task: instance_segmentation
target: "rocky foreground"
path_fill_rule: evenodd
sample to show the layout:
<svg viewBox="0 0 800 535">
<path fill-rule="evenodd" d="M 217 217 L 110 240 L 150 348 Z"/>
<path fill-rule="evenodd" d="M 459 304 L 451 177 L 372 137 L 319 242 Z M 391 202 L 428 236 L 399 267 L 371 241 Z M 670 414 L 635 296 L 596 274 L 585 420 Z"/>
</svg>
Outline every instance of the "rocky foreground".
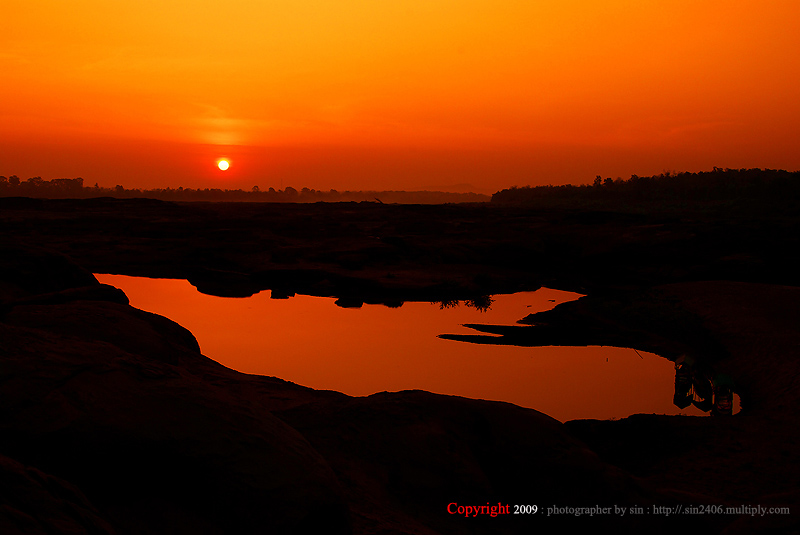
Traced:
<svg viewBox="0 0 800 535">
<path fill-rule="evenodd" d="M 5 248 L 2 261 L 3 293 L 0 393 L 1 404 L 3 504 L 0 526 L 2 533 L 428 533 L 509 532 L 541 524 L 539 518 L 499 517 L 466 518 L 447 513 L 448 504 L 565 504 L 572 505 L 661 503 L 669 500 L 623 471 L 603 462 L 559 422 L 535 411 L 507 404 L 436 395 L 420 391 L 378 394 L 364 398 L 308 389 L 275 378 L 246 375 L 230 370 L 202 355 L 192 334 L 168 319 L 132 308 L 121 290 L 95 282 L 94 277 L 62 257 L 20 248 Z"/>
<path fill-rule="evenodd" d="M 410 391 L 353 398 L 336 392 L 316 391 L 275 378 L 239 374 L 202 355 L 192 334 L 168 319 L 130 307 L 122 290 L 100 284 L 83 266 L 106 262 L 129 269 L 129 273 L 192 269 L 186 259 L 201 250 L 206 272 L 231 276 L 235 271 L 214 271 L 213 258 L 234 258 L 240 248 L 230 248 L 215 256 L 209 241 L 180 245 L 178 228 L 165 244 L 157 233 L 113 239 L 96 215 L 76 215 L 50 210 L 33 223 L 18 211 L 3 212 L 6 237 L 0 249 L 0 533 L 184 533 L 188 534 L 257 533 L 529 533 L 575 526 L 585 529 L 609 527 L 622 532 L 772 533 L 796 531 L 800 473 L 798 416 L 800 295 L 797 287 L 763 283 L 675 281 L 679 267 L 659 284 L 612 295 L 600 292 L 526 320 L 533 331 L 508 343 L 608 344 L 658 351 L 668 357 L 687 350 L 735 379 L 745 409 L 729 419 L 638 415 L 618 421 L 576 421 L 563 424 L 539 412 L 507 404 Z M 710 273 L 717 264 L 736 267 L 729 272 L 765 273 L 768 262 L 754 252 L 754 239 L 746 242 L 750 256 L 729 257 L 723 247 L 692 273 Z M 459 279 L 482 289 L 519 280 L 525 269 L 516 263 L 515 274 L 485 265 L 476 277 L 466 261 L 456 269 Z M 691 506 L 754 507 L 788 507 L 792 514 L 752 515 L 748 512 L 684 514 Z M 537 505 L 538 513 L 463 516 L 458 507 Z M 350 287 L 356 299 L 374 294 L 329 273 L 292 284 L 311 284 L 319 294 L 331 285 Z M 368 285 L 374 272 L 388 275 L 383 266 L 348 267 L 344 242 L 336 247 L 339 268 Z M 442 290 L 441 282 L 397 276 L 384 284 Z M 670 248 L 679 249 L 678 231 L 647 225 L 636 232 L 670 232 Z M 611 507 L 605 514 L 575 516 L 574 507 Z M 69 229 L 82 216 L 95 233 L 80 234 Z M 291 265 L 314 267 L 308 251 Z M 239 259 L 241 268 L 258 264 L 253 254 Z M 213 286 L 227 284 L 216 276 L 203 279 Z M 663 273 L 655 263 L 640 273 Z M 609 252 L 594 248 L 594 258 L 605 258 Z M 627 247 L 631 234 L 613 242 Z M 546 516 L 553 506 L 570 509 Z"/>
<path fill-rule="evenodd" d="M 583 420 L 567 422 L 566 427 L 606 461 L 648 481 L 659 489 L 677 489 L 698 494 L 694 503 L 760 504 L 766 507 L 788 506 L 795 515 L 800 503 L 797 481 L 800 476 L 800 450 L 796 446 L 800 437 L 797 426 L 800 403 L 800 287 L 720 281 L 710 281 L 664 285 L 612 297 L 585 297 L 524 318 L 515 326 L 470 325 L 491 335 L 442 335 L 446 338 L 477 343 L 535 346 L 576 344 L 631 347 L 654 352 L 672 359 L 681 354 L 692 355 L 711 375 L 724 374 L 733 378 L 743 409 L 733 417 L 693 417 L 654 415 L 635 415 L 620 421 Z M 787 515 L 763 518 L 741 518 L 726 527 L 724 533 L 751 533 L 799 526 Z"/>
</svg>

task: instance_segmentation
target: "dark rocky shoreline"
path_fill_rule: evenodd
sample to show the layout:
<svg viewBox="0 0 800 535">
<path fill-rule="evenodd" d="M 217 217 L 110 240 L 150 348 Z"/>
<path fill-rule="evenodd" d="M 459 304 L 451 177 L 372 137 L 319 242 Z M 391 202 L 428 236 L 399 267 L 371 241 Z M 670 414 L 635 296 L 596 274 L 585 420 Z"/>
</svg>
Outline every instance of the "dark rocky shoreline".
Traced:
<svg viewBox="0 0 800 535">
<path fill-rule="evenodd" d="M 799 322 L 796 260 L 789 260 L 797 218 L 724 220 L 725 214 L 684 217 L 599 213 L 585 221 L 572 212 L 463 207 L 179 205 L 149 201 L 49 201 L 4 198 L 0 204 L 3 235 L 0 259 L 0 356 L 2 529 L 3 533 L 521 533 L 575 524 L 592 530 L 605 525 L 626 532 L 669 532 L 680 527 L 717 534 L 796 530 L 795 514 L 751 517 L 745 515 L 496 517 L 465 518 L 446 513 L 448 503 L 503 503 L 571 506 L 730 505 L 798 506 L 797 421 Z M 538 412 L 512 405 L 411 391 L 354 398 L 334 392 L 316 391 L 274 378 L 239 374 L 200 354 L 192 334 L 167 319 L 131 308 L 121 291 L 97 283 L 91 272 L 187 278 L 208 291 L 243 295 L 265 288 L 367 302 L 461 298 L 549 285 L 588 291 L 590 296 L 529 320 L 566 344 L 603 343 L 659 351 L 667 357 L 689 347 L 737 379 L 746 408 L 731 419 L 637 415 L 618 421 L 575 421 L 562 424 Z"/>
</svg>

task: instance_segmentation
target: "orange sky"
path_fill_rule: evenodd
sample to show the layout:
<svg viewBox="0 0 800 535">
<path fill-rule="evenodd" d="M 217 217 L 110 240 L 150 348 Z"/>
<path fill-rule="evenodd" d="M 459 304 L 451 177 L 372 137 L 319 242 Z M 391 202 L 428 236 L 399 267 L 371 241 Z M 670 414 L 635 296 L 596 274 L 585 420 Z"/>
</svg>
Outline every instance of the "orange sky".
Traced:
<svg viewBox="0 0 800 535">
<path fill-rule="evenodd" d="M 648 175 L 668 170 L 708 170 L 713 166 L 800 169 L 800 30 L 800 3 L 795 0 L 457 0 L 316 0 L 157 0 L 122 2 L 103 0 L 17 0 L 4 3 L 0 50 L 0 174 L 52 178 L 81 176 L 90 184 L 133 187 L 311 187 L 321 189 L 419 189 L 471 184 L 473 190 L 492 191 L 512 185 L 590 182 L 596 176 Z M 222 173 L 214 165 L 223 155 L 231 158 L 231 169 Z"/>
</svg>

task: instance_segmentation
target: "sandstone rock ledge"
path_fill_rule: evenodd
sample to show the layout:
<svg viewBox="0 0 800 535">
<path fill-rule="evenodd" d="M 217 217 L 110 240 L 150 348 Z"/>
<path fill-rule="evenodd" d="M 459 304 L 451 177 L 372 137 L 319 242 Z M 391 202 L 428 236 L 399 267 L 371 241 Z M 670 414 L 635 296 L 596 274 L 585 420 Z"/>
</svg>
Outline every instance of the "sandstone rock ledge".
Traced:
<svg viewBox="0 0 800 535">
<path fill-rule="evenodd" d="M 557 421 L 541 413 L 507 404 L 410 391 L 355 398 L 334 392 L 312 390 L 276 378 L 247 375 L 229 369 L 202 355 L 192 334 L 168 319 L 130 307 L 122 291 L 102 285 L 67 258 L 21 247 L 5 248 L 0 255 L 0 483 L 0 533 L 125 533 L 216 534 L 281 533 L 529 533 L 574 522 L 592 528 L 609 525 L 623 531 L 669 532 L 675 525 L 661 518 L 507 516 L 468 518 L 447 514 L 448 503 L 483 505 L 489 503 L 576 506 L 673 504 L 696 498 L 678 491 L 665 493 L 602 460 Z M 692 526 L 713 531 L 723 527 L 711 517 L 692 519 Z"/>
</svg>

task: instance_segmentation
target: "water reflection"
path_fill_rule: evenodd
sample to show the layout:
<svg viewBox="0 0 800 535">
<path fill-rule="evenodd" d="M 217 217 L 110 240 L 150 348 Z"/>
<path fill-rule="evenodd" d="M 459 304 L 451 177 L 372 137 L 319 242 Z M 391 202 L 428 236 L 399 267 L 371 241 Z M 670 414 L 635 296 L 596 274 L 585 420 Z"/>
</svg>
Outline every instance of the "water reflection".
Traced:
<svg viewBox="0 0 800 535">
<path fill-rule="evenodd" d="M 727 374 L 717 373 L 712 375 L 711 371 L 700 366 L 694 358 L 689 355 L 681 355 L 675 361 L 675 387 L 673 399 L 674 406 L 683 409 L 691 405 L 704 412 L 708 412 L 716 416 L 728 416 L 734 414 L 734 385 L 732 379 Z"/>
<path fill-rule="evenodd" d="M 436 337 L 440 333 L 453 330 L 457 325 L 480 322 L 513 323 L 529 313 L 546 309 L 579 296 L 573 293 L 547 289 L 526 293 L 494 296 L 490 307 L 444 306 L 440 303 L 406 302 L 400 309 L 368 304 L 357 309 L 334 306 L 334 300 L 299 295 L 283 300 L 270 299 L 268 291 L 246 299 L 229 299 L 200 294 L 186 281 L 98 275 L 100 281 L 124 289 L 133 306 L 169 317 L 192 331 L 205 355 L 241 372 L 275 376 L 313 388 L 337 390 L 352 395 L 368 395 L 376 392 L 416 389 L 475 398 L 506 401 L 542 411 L 563 421 L 578 418 L 620 418 L 635 413 L 704 414 L 692 406 L 682 410 L 672 405 L 673 373 L 671 362 L 645 353 L 643 360 L 631 350 L 605 347 L 504 347 L 457 344 Z"/>
<path fill-rule="evenodd" d="M 438 304 L 440 309 L 454 308 L 462 304 L 467 307 L 476 309 L 480 312 L 485 312 L 490 309 L 494 300 L 493 296 L 489 295 L 485 295 L 470 299 L 461 301 L 457 300 L 445 300 L 432 302 L 432 304 Z M 547 302 L 554 302 L 556 301 L 551 299 Z"/>
</svg>

